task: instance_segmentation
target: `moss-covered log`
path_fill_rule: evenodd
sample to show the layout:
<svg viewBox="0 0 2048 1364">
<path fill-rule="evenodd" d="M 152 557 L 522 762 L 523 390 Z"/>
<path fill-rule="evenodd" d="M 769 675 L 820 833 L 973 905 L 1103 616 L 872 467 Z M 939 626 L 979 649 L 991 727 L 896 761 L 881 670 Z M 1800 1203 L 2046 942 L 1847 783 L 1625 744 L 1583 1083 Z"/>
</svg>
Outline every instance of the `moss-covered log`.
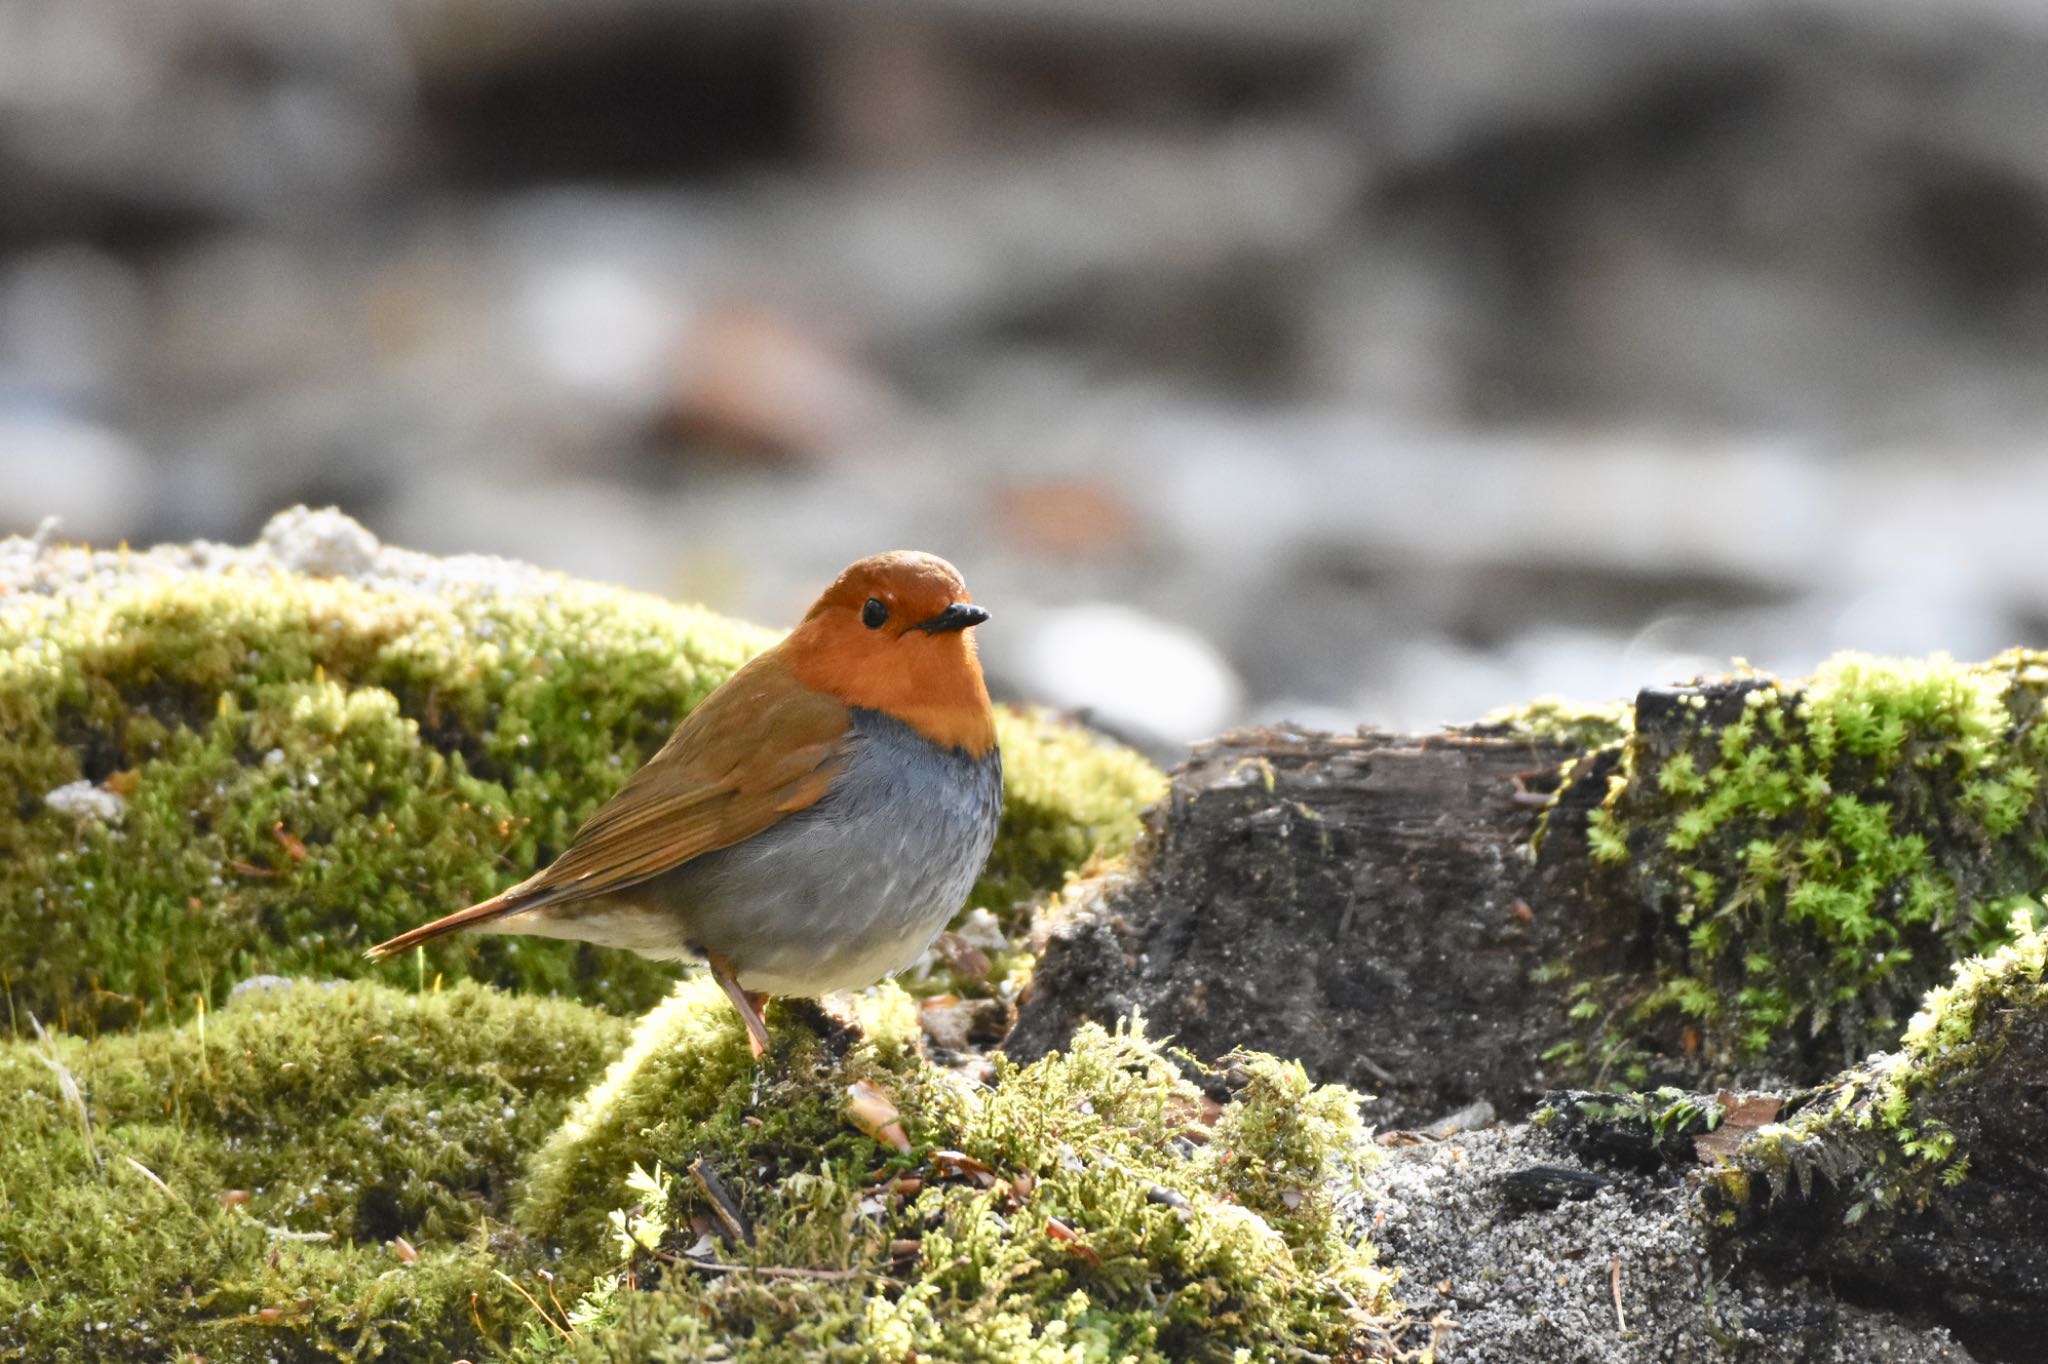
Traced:
<svg viewBox="0 0 2048 1364">
<path fill-rule="evenodd" d="M 1576 714 L 1549 705 L 1429 738 L 1252 731 L 1208 745 L 1177 773 L 1133 866 L 1081 887 L 1046 925 L 1046 951 L 1011 1047 L 1026 1056 L 1058 1044 L 1076 1022 L 1139 1007 L 1197 1052 L 1250 1041 L 1380 1095 L 1377 1115 L 1420 1119 L 1483 1097 L 1514 1112 L 1556 1083 L 1730 1085 L 1773 1078 L 1816 1083 L 1849 1061 L 1893 1044 L 1914 1004 L 1960 958 L 1997 946 L 2048 879 L 2048 727 L 2038 723 L 2048 672 L 2043 656 L 2017 652 L 1980 665 L 1839 658 L 1803 684 L 1752 675 L 1643 694 L 1632 709 Z"/>
<path fill-rule="evenodd" d="M 1622 1025 L 1587 1041 L 1637 1065 L 1696 1054 L 1683 1070 L 1817 1079 L 1897 1041 L 1904 1021 L 1954 962 L 2005 942 L 2015 910 L 2038 916 L 2038 893 L 2048 886 L 2048 725 L 2041 724 L 2048 656 L 2018 650 L 1981 665 L 1841 657 L 1801 684 L 1750 675 L 1640 695 L 1632 735 L 1574 777 L 1602 793 L 1588 820 L 1597 894 L 1616 913 L 1640 914 L 1648 969 L 1613 995 Z"/>
<path fill-rule="evenodd" d="M 1980 1361 L 2032 1362 L 2048 1325 L 2048 1167 L 2039 1156 L 2040 1136 L 2048 1120 L 2048 936 L 2022 915 L 2007 946 L 1956 965 L 1953 983 L 1929 992 L 1898 1046 L 1808 1089 L 1770 1093 L 1562 1093 L 1549 1096 L 1531 1124 L 1603 1181 L 1643 1178 L 1681 1202 L 1706 1235 L 1698 1254 L 1728 1284 L 1768 1285 L 1941 1326 Z"/>
</svg>

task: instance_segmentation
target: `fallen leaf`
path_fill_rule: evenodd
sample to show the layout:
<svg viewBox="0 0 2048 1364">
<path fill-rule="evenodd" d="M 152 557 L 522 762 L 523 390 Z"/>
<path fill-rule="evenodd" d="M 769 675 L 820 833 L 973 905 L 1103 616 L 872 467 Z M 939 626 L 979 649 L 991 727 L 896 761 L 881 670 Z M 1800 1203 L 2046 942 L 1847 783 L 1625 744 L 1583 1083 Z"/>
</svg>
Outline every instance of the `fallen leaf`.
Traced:
<svg viewBox="0 0 2048 1364">
<path fill-rule="evenodd" d="M 1174 1095 L 1168 1102 L 1168 1113 L 1179 1129 L 1176 1135 L 1199 1144 L 1206 1143 L 1211 1135 L 1209 1131 L 1220 1119 L 1224 1111 L 1224 1105 L 1206 1094 L 1201 1094 L 1192 1099 Z"/>
<path fill-rule="evenodd" d="M 890 1097 L 872 1081 L 863 1079 L 847 1086 L 847 1117 L 856 1128 L 878 1142 L 899 1152 L 909 1152 L 910 1144 L 900 1121 L 899 1111 Z"/>
<path fill-rule="evenodd" d="M 1729 1159 L 1750 1134 L 1775 1120 L 1783 1105 L 1782 1099 L 1768 1095 L 1743 1096 L 1724 1090 L 1717 1095 L 1716 1101 L 1722 1108 L 1722 1121 L 1713 1131 L 1694 1136 L 1695 1156 L 1703 1163 L 1717 1163 Z"/>
<path fill-rule="evenodd" d="M 1046 1234 L 1050 1239 L 1063 1245 L 1092 1264 L 1100 1265 L 1100 1256 L 1085 1243 L 1080 1233 L 1058 1218 L 1047 1218 Z"/>
<path fill-rule="evenodd" d="M 941 1150 L 932 1153 L 931 1162 L 941 1177 L 963 1179 L 973 1183 L 982 1188 L 991 1188 L 996 1181 L 993 1169 L 983 1161 L 954 1150 Z"/>
</svg>

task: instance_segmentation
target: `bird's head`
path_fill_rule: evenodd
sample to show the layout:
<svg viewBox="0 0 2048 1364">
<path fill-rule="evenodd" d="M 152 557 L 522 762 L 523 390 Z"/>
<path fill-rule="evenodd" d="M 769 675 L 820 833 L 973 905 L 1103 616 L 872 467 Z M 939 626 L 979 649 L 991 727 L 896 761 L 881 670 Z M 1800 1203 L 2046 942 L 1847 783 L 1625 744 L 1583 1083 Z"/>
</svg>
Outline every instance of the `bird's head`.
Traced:
<svg viewBox="0 0 2048 1364">
<path fill-rule="evenodd" d="M 942 746 L 962 748 L 979 758 L 995 743 L 989 701 L 970 630 L 990 618 L 973 600 L 957 570 L 942 558 L 918 551 L 893 551 L 860 560 L 848 567 L 811 608 L 784 647 L 797 678 L 852 705 L 892 714 Z"/>
</svg>

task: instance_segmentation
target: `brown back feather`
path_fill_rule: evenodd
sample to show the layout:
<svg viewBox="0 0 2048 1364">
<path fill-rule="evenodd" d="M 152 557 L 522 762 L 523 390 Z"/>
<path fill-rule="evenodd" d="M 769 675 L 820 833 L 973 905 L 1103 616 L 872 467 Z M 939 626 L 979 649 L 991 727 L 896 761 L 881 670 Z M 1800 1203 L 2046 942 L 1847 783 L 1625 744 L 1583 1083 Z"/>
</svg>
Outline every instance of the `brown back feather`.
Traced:
<svg viewBox="0 0 2048 1364">
<path fill-rule="evenodd" d="M 795 681 L 778 648 L 755 658 L 690 713 L 660 751 L 582 825 L 563 854 L 539 873 L 491 898 L 370 948 L 372 958 L 392 955 L 424 942 L 522 910 L 609 894 L 649 879 L 700 855 L 739 843 L 822 798 L 837 772 L 851 722 L 846 703 Z"/>
</svg>

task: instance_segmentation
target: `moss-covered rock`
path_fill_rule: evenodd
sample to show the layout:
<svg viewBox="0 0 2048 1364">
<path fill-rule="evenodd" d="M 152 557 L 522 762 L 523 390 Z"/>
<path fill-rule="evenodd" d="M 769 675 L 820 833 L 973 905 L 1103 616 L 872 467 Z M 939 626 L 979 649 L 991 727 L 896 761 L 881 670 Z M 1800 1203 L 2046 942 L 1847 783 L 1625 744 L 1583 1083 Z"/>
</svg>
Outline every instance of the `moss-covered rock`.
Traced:
<svg viewBox="0 0 2048 1364">
<path fill-rule="evenodd" d="M 2012 911 L 2048 884 L 2048 808 L 2041 796 L 2048 765 L 2048 727 L 2040 723 L 2048 682 L 2048 655 L 2016 650 L 1981 665 L 1839 656 L 1803 683 L 1752 675 L 1639 696 L 1629 733 L 1573 769 L 1569 782 L 1605 785 L 1586 823 L 1587 845 L 1607 884 L 1596 898 L 1646 911 L 1651 960 L 1645 975 L 1579 983 L 1578 1016 L 1599 1027 L 1576 1048 L 1606 1076 L 1642 1082 L 1650 1054 L 1674 1057 L 1690 1077 L 1766 1072 L 1816 1077 L 1897 1040 L 1901 1021 L 1951 964 L 2005 941 Z"/>
<path fill-rule="evenodd" d="M 130 556 L 0 541 L 0 986 L 17 1032 L 32 1012 L 54 1026 L 87 1031 L 178 1013 L 255 973 L 349 977 L 368 971 L 410 987 L 463 975 L 633 1011 L 662 998 L 674 969 L 624 953 L 527 939 L 458 939 L 381 968 L 361 962 L 365 945 L 496 891 L 559 852 L 578 825 L 715 685 L 774 635 L 703 611 L 493 560 L 442 560 L 390 550 L 335 556 L 291 551 L 283 534 L 250 551 L 198 544 Z M 972 901 L 1016 924 L 1016 903 L 1057 886 L 1089 858 L 1127 848 L 1162 779 L 1142 759 L 1047 718 L 1006 712 L 1000 723 L 1010 790 L 997 849 Z M 348 578 L 299 571 L 293 565 L 348 569 Z"/>
<path fill-rule="evenodd" d="M 1732 1254 L 1827 1277 L 1850 1292 L 1936 1315 L 1985 1358 L 2033 1359 L 2048 1328 L 2048 1263 L 2039 1252 L 2048 1203 L 2039 1155 L 2041 1132 L 2048 1127 L 2048 936 L 2024 913 L 2013 918 L 2013 940 L 1998 951 L 1957 964 L 1952 983 L 1930 992 L 1895 1051 L 1873 1058 L 1795 1100 L 1781 1121 L 1757 1130 L 1705 1184 L 1705 1198 Z"/>
<path fill-rule="evenodd" d="M 1297 1065 L 1243 1056 L 1227 1078 L 1237 1091 L 1219 1115 L 1138 1030 L 1084 1029 L 1069 1052 L 1023 1067 L 1000 1065 L 992 1086 L 973 1085 L 917 1059 L 905 997 L 887 990 L 868 999 L 865 1040 L 830 1036 L 786 1013 L 775 1063 L 755 1074 L 739 1026 L 714 990 L 694 981 L 646 1019 L 628 1052 L 539 1156 L 519 1220 L 530 1232 L 570 1243 L 572 1264 L 603 1270 L 591 1295 L 531 1340 L 532 1358 L 594 1360 L 895 1361 L 910 1358 L 1006 1361 L 1191 1360 L 1340 1354 L 1389 1322 L 1391 1276 L 1340 1229 L 1335 1196 L 1357 1182 L 1369 1152 L 1351 1093 L 1311 1086 Z M 848 1087 L 865 1081 L 894 1100 L 909 1147 L 902 1153 L 866 1134 L 847 1114 Z M 707 1188 L 691 1171 L 717 1181 L 752 1240 L 733 1234 Z"/>
<path fill-rule="evenodd" d="M 501 1232 L 521 1163 L 623 1044 L 627 1024 L 584 1004 L 508 995 L 469 983 L 417 995 L 359 982 L 252 990 L 212 1016 L 189 1011 L 183 1024 L 109 1036 L 0 1042 L 0 1092 L 9 1096 L 0 1145 L 0 1359 L 44 1362 L 205 1358 L 210 1361 L 457 1358 L 516 1340 L 532 1311 L 498 1271 L 540 1263 L 540 1252 Z"/>
</svg>

